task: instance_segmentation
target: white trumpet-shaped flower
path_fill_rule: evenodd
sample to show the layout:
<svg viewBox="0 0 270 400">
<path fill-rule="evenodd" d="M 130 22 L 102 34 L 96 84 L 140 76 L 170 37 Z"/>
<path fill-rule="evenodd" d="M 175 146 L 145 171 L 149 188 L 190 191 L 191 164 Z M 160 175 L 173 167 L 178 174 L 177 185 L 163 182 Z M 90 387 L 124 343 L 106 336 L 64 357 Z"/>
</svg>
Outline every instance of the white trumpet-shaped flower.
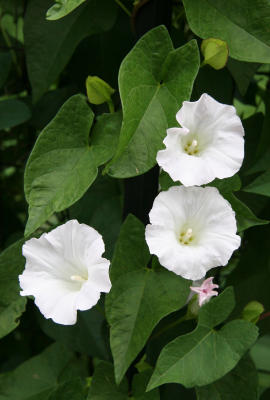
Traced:
<svg viewBox="0 0 270 400">
<path fill-rule="evenodd" d="M 181 127 L 177 127 L 168 129 L 164 142 L 166 149 L 162 150 L 157 153 L 157 162 L 171 177 L 175 181 L 179 181 L 186 186 L 201 185 L 206 184 L 217 178 L 221 179 L 232 176 L 239 170 L 242 164 L 244 156 L 244 131 L 240 118 L 236 115 L 236 111 L 233 106 L 222 104 L 217 101 L 207 94 L 203 94 L 198 101 L 193 102 L 184 101 L 182 106 L 176 115 L 176 118 Z"/>
<path fill-rule="evenodd" d="M 166 268 L 187 279 L 196 280 L 203 278 L 208 270 L 214 267 L 226 265 L 232 254 L 240 245 L 241 239 L 236 233 L 237 229 L 236 224 L 235 214 L 230 205 L 219 193 L 215 187 L 193 187 L 175 186 L 159 194 L 154 201 L 153 207 L 149 214 L 150 223 L 146 228 L 146 241 L 152 254 L 157 255 L 161 264 Z"/>
<path fill-rule="evenodd" d="M 102 237 L 95 229 L 84 224 L 79 224 L 77 220 L 71 220 L 48 233 L 44 233 L 39 239 L 34 238 L 27 241 L 23 247 L 23 254 L 26 259 L 25 271 L 19 277 L 22 297 L 31 295 L 35 297 L 35 303 L 45 318 L 51 318 L 54 322 L 65 325 L 70 325 L 76 323 L 77 317 L 77 310 L 88 310 L 98 302 L 101 292 L 109 292 L 111 287 L 109 276 L 109 261 L 101 256 L 105 249 Z"/>
</svg>

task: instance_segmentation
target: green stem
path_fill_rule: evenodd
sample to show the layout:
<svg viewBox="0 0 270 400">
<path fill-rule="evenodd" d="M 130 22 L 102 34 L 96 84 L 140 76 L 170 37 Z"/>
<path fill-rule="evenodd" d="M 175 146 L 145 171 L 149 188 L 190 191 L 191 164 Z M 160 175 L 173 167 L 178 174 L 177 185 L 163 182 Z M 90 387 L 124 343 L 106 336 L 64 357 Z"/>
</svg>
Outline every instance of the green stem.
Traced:
<svg viewBox="0 0 270 400">
<path fill-rule="evenodd" d="M 115 0 L 115 1 L 122 9 L 130 18 L 132 14 L 131 13 L 126 7 L 120 0 Z"/>
<path fill-rule="evenodd" d="M 21 78 L 22 75 L 22 72 L 18 63 L 17 57 L 15 52 L 12 48 L 12 44 L 8 35 L 4 29 L 0 20 L 0 26 L 2 34 L 7 46 L 8 47 L 10 52 L 11 52 L 11 56 L 17 70 L 18 74 Z M 1 16 L 0 14 L 0 18 L 1 20 Z"/>
<path fill-rule="evenodd" d="M 114 113 L 115 111 L 114 104 L 112 100 L 111 100 L 107 102 L 110 113 Z"/>
<path fill-rule="evenodd" d="M 185 315 L 168 325 L 156 333 L 157 334 L 152 335 L 151 339 L 155 339 L 165 332 L 178 325 L 184 321 L 188 320 L 187 315 Z"/>
</svg>

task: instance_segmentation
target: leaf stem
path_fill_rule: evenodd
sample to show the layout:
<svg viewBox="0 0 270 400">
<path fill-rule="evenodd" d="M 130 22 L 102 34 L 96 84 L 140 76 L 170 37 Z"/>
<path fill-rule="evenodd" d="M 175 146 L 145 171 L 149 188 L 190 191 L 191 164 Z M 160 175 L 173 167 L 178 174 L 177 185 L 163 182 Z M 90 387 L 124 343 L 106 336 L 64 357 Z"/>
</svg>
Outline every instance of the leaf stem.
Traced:
<svg viewBox="0 0 270 400">
<path fill-rule="evenodd" d="M 260 321 L 269 317 L 270 317 L 270 311 L 262 314 L 261 315 L 259 319 Z"/>
<path fill-rule="evenodd" d="M 151 340 L 154 339 L 155 339 L 165 332 L 178 325 L 184 321 L 188 320 L 187 315 L 184 315 L 175 321 L 169 324 L 155 334 L 151 336 Z"/>
<path fill-rule="evenodd" d="M 114 113 L 115 111 L 114 104 L 112 100 L 111 100 L 107 102 L 110 113 Z"/>
<path fill-rule="evenodd" d="M 126 7 L 120 0 L 115 0 L 115 1 L 130 18 L 132 14 L 131 13 Z"/>
</svg>

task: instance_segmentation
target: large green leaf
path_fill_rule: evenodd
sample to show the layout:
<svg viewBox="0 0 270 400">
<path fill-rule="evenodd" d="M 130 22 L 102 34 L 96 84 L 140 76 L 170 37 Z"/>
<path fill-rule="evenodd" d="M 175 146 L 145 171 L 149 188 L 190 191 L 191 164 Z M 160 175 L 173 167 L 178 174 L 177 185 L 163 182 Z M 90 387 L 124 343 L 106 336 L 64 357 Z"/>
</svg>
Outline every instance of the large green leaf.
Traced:
<svg viewBox="0 0 270 400">
<path fill-rule="evenodd" d="M 6 100 L 0 100 L 0 130 L 2 129 L 11 128 L 15 126 L 23 123 L 30 119 L 31 115 L 30 109 L 28 107 L 23 101 L 15 99 L 10 99 Z"/>
<path fill-rule="evenodd" d="M 29 217 L 24 234 L 29 235 L 50 217 L 53 212 L 62 210 L 70 206 L 81 197 L 96 178 L 98 171 L 98 166 L 109 160 L 114 151 L 115 135 L 117 136 L 121 117 L 117 114 L 102 116 L 95 125 L 89 143 L 89 134 L 94 116 L 86 101 L 85 97 L 81 95 L 75 95 L 70 98 L 61 108 L 56 116 L 41 133 L 28 160 L 25 173 L 25 193 L 29 208 Z"/>
<path fill-rule="evenodd" d="M 31 0 L 28 4 L 24 22 L 25 45 L 27 68 L 29 77 L 33 91 L 33 96 L 35 101 L 54 83 L 69 60 L 80 41 L 84 38 L 95 33 L 103 32 L 111 28 L 116 18 L 117 6 L 110 0 L 89 0 L 76 10 L 65 18 L 57 21 L 47 21 L 45 18 L 47 9 L 52 5 L 51 0 Z"/>
<path fill-rule="evenodd" d="M 55 20 L 63 17 L 71 12 L 80 5 L 87 0 L 57 0 L 55 4 L 48 10 L 46 16 L 48 20 Z"/>
<path fill-rule="evenodd" d="M 4 337 L 18 326 L 19 322 L 19 318 L 25 309 L 26 301 L 25 297 L 20 296 L 19 292 L 20 290 L 19 286 L 18 275 L 23 271 L 25 260 L 22 254 L 22 246 L 24 242 L 24 238 L 13 244 L 0 254 L 0 338 Z"/>
<path fill-rule="evenodd" d="M 90 387 L 88 396 L 87 400 L 127 400 L 128 384 L 126 378 L 123 381 L 118 387 L 115 382 L 113 365 L 107 362 L 99 362 L 96 367 Z"/>
<path fill-rule="evenodd" d="M 74 355 L 62 345 L 54 344 L 47 348 L 40 354 L 30 359 L 23 363 L 13 371 L 0 375 L 0 385 L 1 389 L 0 394 L 0 400 L 14 399 L 19 400 L 47 400 L 50 393 L 54 391 L 60 382 L 65 381 L 62 377 L 65 369 L 69 369 L 70 372 L 77 373 L 77 369 L 73 371 L 71 362 Z"/>
<path fill-rule="evenodd" d="M 221 400 L 257 400 L 258 377 L 256 369 L 252 361 L 248 357 L 244 357 L 233 370 L 222 378 L 211 384 L 206 386 L 201 387 L 196 389 L 197 397 L 198 400 L 212 400 L 216 399 Z"/>
<path fill-rule="evenodd" d="M 184 306 L 189 292 L 190 282 L 159 266 L 153 269 L 146 268 L 146 264 L 142 262 L 148 258 L 145 248 L 144 235 L 144 227 L 142 223 L 130 215 L 125 224 L 116 250 L 116 254 L 113 259 L 111 268 L 112 288 L 106 299 L 106 313 L 110 328 L 110 340 L 112 353 L 114 359 L 116 382 L 120 382 L 128 367 L 142 349 L 154 328 L 162 318 Z M 123 256 L 119 250 L 120 247 L 123 252 Z M 137 229 L 138 235 L 134 235 Z"/>
<path fill-rule="evenodd" d="M 123 110 L 123 120 L 117 152 L 110 165 L 109 172 L 111 176 L 122 178 L 143 174 L 156 164 L 156 152 L 162 148 L 162 142 L 166 134 L 166 128 L 176 125 L 175 115 L 184 100 L 189 100 L 194 80 L 198 71 L 199 63 L 199 55 L 196 41 L 191 41 L 182 47 L 174 49 L 169 35 L 165 27 L 161 26 L 150 31 L 141 38 L 122 62 L 119 73 L 119 86 Z"/>
<path fill-rule="evenodd" d="M 256 340 L 259 331 L 255 325 L 243 320 L 234 320 L 227 323 L 219 330 L 212 329 L 217 325 L 224 321 L 232 311 L 234 304 L 233 292 L 229 287 L 220 295 L 212 300 L 201 308 L 199 312 L 199 318 L 197 327 L 193 332 L 180 336 L 165 346 L 160 355 L 153 375 L 148 386 L 149 390 L 166 383 L 180 383 L 186 387 L 203 386 L 211 383 L 222 377 L 227 373 L 234 368 L 240 359 Z"/>
<path fill-rule="evenodd" d="M 242 61 L 266 63 L 270 63 L 270 35 L 269 31 L 270 5 L 268 0 L 255 0 L 251 2 L 247 0 L 183 0 L 184 5 L 189 25 L 195 34 L 204 39 L 211 37 L 218 38 L 226 41 L 229 47 L 229 53 L 231 57 Z"/>
</svg>

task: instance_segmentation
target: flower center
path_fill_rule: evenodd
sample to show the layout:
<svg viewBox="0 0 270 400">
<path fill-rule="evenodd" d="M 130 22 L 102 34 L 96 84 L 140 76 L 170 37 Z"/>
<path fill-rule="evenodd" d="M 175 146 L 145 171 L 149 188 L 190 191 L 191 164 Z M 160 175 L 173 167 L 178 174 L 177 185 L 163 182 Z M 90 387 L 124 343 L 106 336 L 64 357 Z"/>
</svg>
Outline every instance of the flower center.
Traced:
<svg viewBox="0 0 270 400">
<path fill-rule="evenodd" d="M 193 232 L 192 228 L 188 228 L 187 230 L 181 232 L 179 238 L 179 242 L 182 244 L 186 245 L 190 244 L 193 240 L 194 239 Z"/>
<path fill-rule="evenodd" d="M 185 145 L 184 146 L 184 151 L 189 155 L 196 155 L 199 151 L 198 145 L 198 141 L 195 139 L 187 141 Z"/>
<path fill-rule="evenodd" d="M 83 277 L 79 275 L 71 275 L 70 278 L 72 281 L 80 282 L 83 283 L 87 281 L 87 278 Z"/>
</svg>

